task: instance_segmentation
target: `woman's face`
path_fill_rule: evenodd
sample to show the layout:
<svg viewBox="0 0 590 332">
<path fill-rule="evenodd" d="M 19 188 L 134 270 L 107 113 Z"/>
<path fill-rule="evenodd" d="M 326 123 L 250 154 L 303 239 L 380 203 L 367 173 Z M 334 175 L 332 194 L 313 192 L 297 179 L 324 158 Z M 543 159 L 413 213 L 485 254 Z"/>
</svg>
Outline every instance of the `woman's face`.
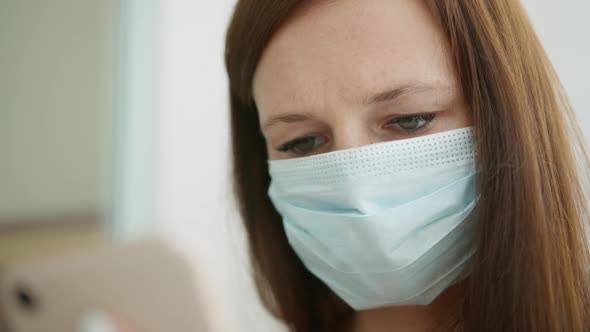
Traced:
<svg viewBox="0 0 590 332">
<path fill-rule="evenodd" d="M 449 47 L 442 30 L 423 1 L 409 0 L 340 0 L 336 1 L 315 1 L 300 10 L 275 34 L 265 50 L 255 73 L 253 85 L 254 98 L 259 112 L 262 131 L 266 140 L 269 159 L 282 159 L 306 156 L 386 141 L 403 139 L 470 126 L 470 119 L 454 67 Z"/>
</svg>

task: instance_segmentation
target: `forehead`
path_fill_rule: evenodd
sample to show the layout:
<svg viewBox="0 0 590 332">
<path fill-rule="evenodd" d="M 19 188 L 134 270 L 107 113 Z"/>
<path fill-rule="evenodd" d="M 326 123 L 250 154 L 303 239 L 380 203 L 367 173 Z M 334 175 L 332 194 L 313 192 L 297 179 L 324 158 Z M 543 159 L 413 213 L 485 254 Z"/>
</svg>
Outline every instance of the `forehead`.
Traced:
<svg viewBox="0 0 590 332">
<path fill-rule="evenodd" d="M 336 1 L 315 1 L 295 13 L 275 34 L 264 51 L 255 73 L 253 85 L 254 97 L 262 117 L 279 107 L 300 108 L 322 107 L 329 103 L 353 103 L 365 94 L 385 88 L 391 88 L 398 84 L 424 83 L 428 84 L 449 83 L 453 76 L 451 60 L 442 30 L 423 1 L 415 0 L 340 0 Z"/>
</svg>

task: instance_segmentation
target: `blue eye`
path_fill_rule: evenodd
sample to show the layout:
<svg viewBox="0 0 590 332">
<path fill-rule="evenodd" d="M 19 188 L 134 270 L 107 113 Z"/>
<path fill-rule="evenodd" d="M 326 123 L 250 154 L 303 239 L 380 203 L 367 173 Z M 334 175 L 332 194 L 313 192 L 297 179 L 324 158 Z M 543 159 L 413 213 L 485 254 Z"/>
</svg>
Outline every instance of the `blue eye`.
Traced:
<svg viewBox="0 0 590 332">
<path fill-rule="evenodd" d="M 387 123 L 386 127 L 394 127 L 403 131 L 410 133 L 418 130 L 424 127 L 434 119 L 436 115 L 433 113 L 428 113 L 424 114 L 418 114 L 398 117 L 391 120 Z"/>
<path fill-rule="evenodd" d="M 282 145 L 277 150 L 281 152 L 292 152 L 299 155 L 305 155 L 310 153 L 314 150 L 319 146 L 324 143 L 324 139 L 318 136 L 308 136 L 293 140 Z"/>
</svg>

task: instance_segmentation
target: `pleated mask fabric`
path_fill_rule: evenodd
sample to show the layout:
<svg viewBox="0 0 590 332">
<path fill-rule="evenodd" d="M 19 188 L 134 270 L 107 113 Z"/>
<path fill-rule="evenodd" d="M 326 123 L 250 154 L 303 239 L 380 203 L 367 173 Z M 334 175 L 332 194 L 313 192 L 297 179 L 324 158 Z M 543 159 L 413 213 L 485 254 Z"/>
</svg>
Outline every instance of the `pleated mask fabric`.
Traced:
<svg viewBox="0 0 590 332">
<path fill-rule="evenodd" d="M 396 305 L 427 305 L 445 290 L 465 276 L 465 269 L 473 253 L 474 222 L 471 213 L 476 204 L 478 196 L 475 190 L 475 149 L 473 128 L 469 127 L 414 138 L 387 142 L 300 158 L 268 161 L 271 180 L 268 194 L 281 216 L 289 243 L 308 269 L 352 307 L 359 310 Z"/>
</svg>

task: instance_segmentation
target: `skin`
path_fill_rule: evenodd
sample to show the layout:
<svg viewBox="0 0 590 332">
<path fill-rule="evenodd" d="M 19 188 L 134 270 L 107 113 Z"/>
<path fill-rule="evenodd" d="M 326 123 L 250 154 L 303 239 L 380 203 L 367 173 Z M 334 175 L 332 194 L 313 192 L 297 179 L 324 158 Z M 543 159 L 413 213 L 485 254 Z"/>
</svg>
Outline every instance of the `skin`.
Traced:
<svg viewBox="0 0 590 332">
<path fill-rule="evenodd" d="M 273 36 L 263 54 L 254 75 L 253 88 L 254 97 L 259 113 L 261 129 L 266 140 L 269 159 L 295 158 L 387 141 L 405 139 L 470 126 L 471 120 L 460 86 L 448 43 L 439 24 L 423 2 L 414 0 L 341 0 L 337 1 L 311 1 L 297 11 Z M 395 306 L 357 312 L 350 323 L 356 331 L 428 331 L 441 325 L 441 321 L 455 310 L 462 293 L 462 285 L 457 285 L 448 289 L 429 306 Z"/>
</svg>

